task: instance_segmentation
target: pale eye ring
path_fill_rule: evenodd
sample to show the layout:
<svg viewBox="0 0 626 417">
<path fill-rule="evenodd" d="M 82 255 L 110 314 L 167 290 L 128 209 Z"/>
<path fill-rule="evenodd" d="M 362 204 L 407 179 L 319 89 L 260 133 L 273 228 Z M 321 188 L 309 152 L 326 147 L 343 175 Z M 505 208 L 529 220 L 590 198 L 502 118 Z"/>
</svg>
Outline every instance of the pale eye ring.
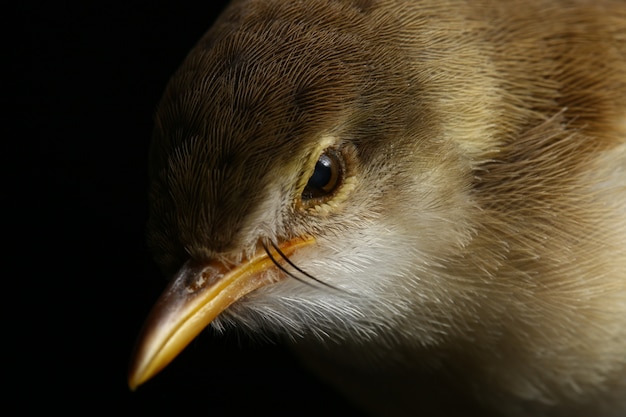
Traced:
<svg viewBox="0 0 626 417">
<path fill-rule="evenodd" d="M 344 163 L 341 155 L 336 151 L 332 149 L 326 149 L 320 156 L 315 166 L 314 170 L 303 191 L 301 197 L 303 201 L 312 200 L 324 200 L 330 198 L 337 190 L 343 181 L 344 171 Z"/>
</svg>

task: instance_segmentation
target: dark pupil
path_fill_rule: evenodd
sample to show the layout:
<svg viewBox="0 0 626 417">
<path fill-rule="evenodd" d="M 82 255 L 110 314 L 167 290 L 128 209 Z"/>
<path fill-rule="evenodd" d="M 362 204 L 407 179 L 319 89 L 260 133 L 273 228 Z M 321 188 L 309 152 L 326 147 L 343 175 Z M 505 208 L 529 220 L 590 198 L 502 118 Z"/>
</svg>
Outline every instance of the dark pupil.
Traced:
<svg viewBox="0 0 626 417">
<path fill-rule="evenodd" d="M 323 154 L 320 157 L 316 164 L 314 171 L 307 184 L 307 188 L 314 192 L 324 192 L 325 187 L 327 187 L 332 177 L 332 160 L 328 156 Z"/>
</svg>

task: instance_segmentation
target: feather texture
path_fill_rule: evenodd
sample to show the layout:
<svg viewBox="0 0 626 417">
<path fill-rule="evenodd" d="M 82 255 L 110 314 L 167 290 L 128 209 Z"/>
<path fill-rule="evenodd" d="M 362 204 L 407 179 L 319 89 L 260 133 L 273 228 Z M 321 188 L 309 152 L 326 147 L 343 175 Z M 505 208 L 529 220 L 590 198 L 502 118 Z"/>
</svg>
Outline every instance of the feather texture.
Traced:
<svg viewBox="0 0 626 417">
<path fill-rule="evenodd" d="M 217 259 L 234 266 L 258 251 L 258 240 L 277 242 L 312 234 L 317 244 L 295 252 L 289 259 L 302 270 L 333 286 L 329 288 L 308 279 L 280 279 L 281 271 L 266 271 L 267 278 L 278 283 L 261 287 L 230 306 L 212 323 L 218 330 L 236 326 L 254 334 L 284 336 L 313 368 L 365 407 L 382 415 L 465 415 L 538 416 L 626 416 L 626 3 L 622 1 L 391 1 L 383 0 L 323 1 L 235 0 L 189 55 L 170 83 L 159 107 L 150 158 L 152 182 L 149 241 L 166 274 L 176 270 L 187 259 Z M 308 208 L 297 203 L 321 151 L 337 148 L 345 162 L 345 177 L 335 196 Z"/>
</svg>

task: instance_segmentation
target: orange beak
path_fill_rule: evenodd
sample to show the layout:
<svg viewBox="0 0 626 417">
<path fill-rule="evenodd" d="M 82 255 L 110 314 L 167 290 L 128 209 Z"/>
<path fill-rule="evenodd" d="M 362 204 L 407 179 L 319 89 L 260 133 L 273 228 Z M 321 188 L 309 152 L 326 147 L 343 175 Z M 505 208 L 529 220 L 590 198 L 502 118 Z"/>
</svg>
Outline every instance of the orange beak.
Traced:
<svg viewBox="0 0 626 417">
<path fill-rule="evenodd" d="M 256 289 L 275 282 L 268 277 L 267 271 L 278 268 L 265 251 L 260 251 L 252 258 L 231 269 L 218 262 L 199 263 L 189 260 L 176 275 L 154 306 L 145 323 L 137 344 L 129 373 L 129 387 L 133 390 L 154 376 L 166 366 L 216 317 L 233 303 Z M 289 256 L 299 249 L 315 242 L 314 238 L 296 238 L 280 244 L 279 249 L 284 255 Z M 275 259 L 282 259 L 276 254 Z M 277 276 L 284 277 L 284 273 Z"/>
</svg>

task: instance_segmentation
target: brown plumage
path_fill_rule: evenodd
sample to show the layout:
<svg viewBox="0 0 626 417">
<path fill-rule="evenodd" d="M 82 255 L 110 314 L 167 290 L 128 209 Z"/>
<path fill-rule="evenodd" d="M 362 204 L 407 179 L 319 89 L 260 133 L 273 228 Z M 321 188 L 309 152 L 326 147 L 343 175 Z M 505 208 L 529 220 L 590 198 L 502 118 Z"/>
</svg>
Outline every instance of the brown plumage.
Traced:
<svg viewBox="0 0 626 417">
<path fill-rule="evenodd" d="M 277 335 L 293 345 L 306 363 L 368 411 L 378 415 L 583 416 L 626 416 L 626 1 L 386 1 L 382 0 L 324 1 L 234 0 L 171 79 L 159 108 L 151 153 L 151 211 L 148 240 L 167 275 L 179 271 L 150 318 L 131 373 L 133 387 L 155 374 L 209 322 L 219 330 L 234 326 L 256 333 Z"/>
</svg>

